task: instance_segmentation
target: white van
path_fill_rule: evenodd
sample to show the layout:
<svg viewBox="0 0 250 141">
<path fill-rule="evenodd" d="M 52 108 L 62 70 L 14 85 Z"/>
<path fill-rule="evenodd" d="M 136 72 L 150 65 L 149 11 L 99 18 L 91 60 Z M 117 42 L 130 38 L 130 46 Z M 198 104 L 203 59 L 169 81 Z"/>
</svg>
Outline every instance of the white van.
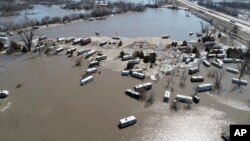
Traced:
<svg viewBox="0 0 250 141">
<path fill-rule="evenodd" d="M 171 92 L 167 90 L 166 89 L 163 100 L 164 102 L 168 102 L 170 98 L 171 94 Z"/>
</svg>

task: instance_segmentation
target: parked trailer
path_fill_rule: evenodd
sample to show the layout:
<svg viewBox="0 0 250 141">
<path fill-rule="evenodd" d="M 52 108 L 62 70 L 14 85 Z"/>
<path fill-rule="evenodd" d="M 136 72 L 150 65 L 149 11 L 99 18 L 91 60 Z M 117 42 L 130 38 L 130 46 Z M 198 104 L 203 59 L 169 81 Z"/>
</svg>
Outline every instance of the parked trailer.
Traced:
<svg viewBox="0 0 250 141">
<path fill-rule="evenodd" d="M 226 57 L 226 55 L 224 54 L 217 54 L 216 57 L 220 59 L 222 59 Z"/>
<path fill-rule="evenodd" d="M 203 63 L 205 66 L 210 67 L 211 65 L 211 64 L 208 60 L 204 60 Z"/>
<path fill-rule="evenodd" d="M 51 46 L 50 45 L 49 50 L 51 50 L 55 49 L 55 46 Z"/>
<path fill-rule="evenodd" d="M 47 36 L 41 36 L 37 39 L 40 41 L 46 40 L 47 38 Z"/>
<path fill-rule="evenodd" d="M 142 73 L 143 71 L 144 70 L 139 68 L 137 69 L 131 69 L 131 73 L 134 72 L 138 72 Z"/>
<path fill-rule="evenodd" d="M 199 72 L 199 68 L 197 67 L 192 67 L 194 68 L 190 68 L 188 73 L 191 75 L 195 73 Z"/>
<path fill-rule="evenodd" d="M 213 61 L 211 64 L 218 68 L 222 69 L 223 67 L 224 66 L 220 64 L 216 61 Z"/>
<path fill-rule="evenodd" d="M 132 71 L 131 76 L 136 78 L 143 79 L 145 78 L 145 74 L 143 73 L 137 72 L 133 72 Z"/>
<path fill-rule="evenodd" d="M 198 92 L 209 91 L 213 89 L 213 85 L 209 83 L 207 84 L 202 84 L 198 85 L 197 90 Z"/>
<path fill-rule="evenodd" d="M 179 102 L 188 104 L 192 104 L 193 100 L 192 97 L 188 96 L 184 96 L 184 95 L 177 94 L 175 100 Z"/>
<path fill-rule="evenodd" d="M 94 67 L 92 68 L 90 68 L 86 70 L 86 73 L 89 74 L 97 72 L 98 69 Z"/>
<path fill-rule="evenodd" d="M 147 82 L 147 83 L 140 84 L 135 86 L 134 89 L 135 91 L 139 92 L 149 90 L 152 88 L 152 83 L 151 82 Z"/>
<path fill-rule="evenodd" d="M 239 70 L 232 68 L 228 67 L 227 66 L 226 71 L 237 74 L 239 73 Z"/>
<path fill-rule="evenodd" d="M 118 126 L 120 128 L 124 128 L 132 125 L 136 123 L 137 121 L 135 117 L 136 116 L 131 116 L 126 118 L 120 119 Z"/>
<path fill-rule="evenodd" d="M 122 61 L 130 60 L 134 58 L 133 57 L 132 55 L 125 55 L 122 57 Z"/>
<path fill-rule="evenodd" d="M 83 38 L 76 38 L 78 39 L 74 39 L 72 44 L 75 45 L 80 43 Z"/>
<path fill-rule="evenodd" d="M 72 42 L 74 41 L 74 37 L 69 37 L 65 39 L 66 44 L 67 43 Z"/>
<path fill-rule="evenodd" d="M 167 39 L 171 36 L 163 34 L 162 37 L 162 39 Z"/>
<path fill-rule="evenodd" d="M 241 63 L 243 61 L 240 59 L 234 59 L 234 63 Z"/>
<path fill-rule="evenodd" d="M 210 48 L 212 49 L 222 49 L 222 46 L 216 45 L 215 45 Z"/>
<path fill-rule="evenodd" d="M 216 59 L 215 61 L 221 65 L 223 65 L 223 61 L 220 59 Z"/>
<path fill-rule="evenodd" d="M 45 45 L 41 45 L 41 46 L 36 47 L 34 51 L 35 52 L 40 50 L 41 52 L 45 47 Z"/>
<path fill-rule="evenodd" d="M 71 48 L 67 50 L 66 55 L 68 54 L 72 54 L 75 50 L 76 52 L 76 48 Z"/>
<path fill-rule="evenodd" d="M 101 41 L 100 44 L 100 46 L 103 46 L 107 44 L 107 41 Z"/>
<path fill-rule="evenodd" d="M 190 80 L 192 81 L 190 82 L 203 82 L 204 80 L 205 79 L 201 76 L 192 76 Z"/>
<path fill-rule="evenodd" d="M 248 81 L 247 83 L 247 80 L 240 80 L 236 78 L 233 78 L 232 81 L 232 83 L 240 85 L 247 85 Z"/>
<path fill-rule="evenodd" d="M 140 93 L 130 89 L 127 89 L 125 92 L 126 94 L 134 98 L 139 99 L 140 97 Z"/>
<path fill-rule="evenodd" d="M 188 58 L 185 60 L 185 64 L 189 64 L 191 62 L 191 58 Z"/>
<path fill-rule="evenodd" d="M 89 76 L 80 80 L 80 85 L 83 85 L 88 83 L 94 80 L 93 76 Z"/>
<path fill-rule="evenodd" d="M 87 58 L 95 54 L 96 52 L 96 50 L 91 50 L 88 52 L 87 53 L 85 58 Z"/>
<path fill-rule="evenodd" d="M 120 40 L 120 37 L 118 36 L 113 36 L 112 39 L 116 40 Z"/>
<path fill-rule="evenodd" d="M 130 73 L 130 71 L 128 70 L 123 70 L 121 73 L 122 76 L 128 76 Z"/>
<path fill-rule="evenodd" d="M 100 55 L 102 56 L 97 56 L 96 59 L 97 61 L 101 61 L 107 59 L 107 55 Z"/>
<path fill-rule="evenodd" d="M 60 47 L 56 49 L 56 54 L 57 54 L 63 51 L 64 49 Z"/>
<path fill-rule="evenodd" d="M 65 38 L 57 38 L 57 42 L 62 42 L 66 40 Z"/>
<path fill-rule="evenodd" d="M 233 63 L 234 62 L 233 58 L 224 58 L 223 61 L 223 63 Z"/>
<path fill-rule="evenodd" d="M 208 54 L 207 58 L 215 58 L 216 56 L 216 54 Z"/>
<path fill-rule="evenodd" d="M 214 54 L 222 54 L 224 50 L 222 49 L 211 49 L 211 53 Z"/>
<path fill-rule="evenodd" d="M 91 62 L 90 62 L 88 67 L 90 68 L 91 67 L 98 65 L 99 66 L 100 65 L 99 61 L 93 61 Z"/>
<path fill-rule="evenodd" d="M 138 59 L 129 60 L 129 63 L 134 64 L 140 64 L 140 62 L 141 60 L 137 58 Z"/>
<path fill-rule="evenodd" d="M 82 49 L 82 50 L 77 51 L 77 56 L 78 56 L 88 51 L 86 49 Z"/>
<path fill-rule="evenodd" d="M 166 89 L 163 100 L 164 102 L 168 102 L 170 100 L 171 92 L 167 90 Z"/>
<path fill-rule="evenodd" d="M 86 45 L 90 43 L 91 43 L 91 38 L 85 38 L 81 40 L 80 43 L 82 45 Z"/>
</svg>

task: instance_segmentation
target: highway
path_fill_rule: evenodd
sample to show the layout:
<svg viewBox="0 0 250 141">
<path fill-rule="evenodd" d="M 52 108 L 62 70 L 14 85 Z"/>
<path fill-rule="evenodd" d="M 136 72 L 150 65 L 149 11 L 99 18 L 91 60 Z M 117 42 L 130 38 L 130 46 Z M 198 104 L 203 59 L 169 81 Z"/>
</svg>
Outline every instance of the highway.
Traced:
<svg viewBox="0 0 250 141">
<path fill-rule="evenodd" d="M 236 25 L 236 26 L 241 28 L 241 30 L 246 31 L 244 32 L 250 33 L 250 23 L 247 22 L 236 18 L 219 12 L 209 9 L 203 7 L 198 5 L 185 0 L 177 0 L 177 2 L 182 3 L 182 4 L 187 6 L 197 11 L 203 12 L 203 13 L 208 15 L 212 17 L 220 20 L 224 22 L 229 22 L 227 23 L 232 25 L 232 26 Z"/>
</svg>

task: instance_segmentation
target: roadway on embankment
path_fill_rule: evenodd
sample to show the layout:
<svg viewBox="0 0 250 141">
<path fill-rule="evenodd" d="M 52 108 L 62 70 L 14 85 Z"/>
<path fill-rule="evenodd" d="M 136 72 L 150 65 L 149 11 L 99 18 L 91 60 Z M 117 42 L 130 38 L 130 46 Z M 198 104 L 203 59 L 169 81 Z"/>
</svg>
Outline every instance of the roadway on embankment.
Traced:
<svg viewBox="0 0 250 141">
<path fill-rule="evenodd" d="M 238 36 L 242 39 L 246 41 L 250 41 L 249 36 L 250 38 L 250 23 L 247 22 L 233 17 L 216 11 L 209 9 L 203 7 L 185 0 L 178 0 L 176 1 L 200 13 L 208 17 L 209 17 L 214 20 L 215 19 L 233 27 L 236 26 L 238 30 L 240 30 L 240 32 L 238 34 Z"/>
</svg>

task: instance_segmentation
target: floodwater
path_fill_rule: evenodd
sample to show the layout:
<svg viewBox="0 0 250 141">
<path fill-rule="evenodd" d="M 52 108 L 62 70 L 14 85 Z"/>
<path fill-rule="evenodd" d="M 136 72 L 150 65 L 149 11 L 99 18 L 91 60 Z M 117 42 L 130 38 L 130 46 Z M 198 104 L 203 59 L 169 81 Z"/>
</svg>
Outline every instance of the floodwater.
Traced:
<svg viewBox="0 0 250 141">
<path fill-rule="evenodd" d="M 200 21 L 207 23 L 199 18 L 189 13 L 190 17 L 186 17 L 186 12 L 182 10 L 176 11 L 178 10 L 172 10 L 164 8 L 159 9 L 148 9 L 144 12 L 136 13 L 128 12 L 130 13 L 121 14 L 113 16 L 108 16 L 105 20 L 99 21 L 77 21 L 72 23 L 61 25 L 51 27 L 39 30 L 39 34 L 46 35 L 51 38 L 63 37 L 71 37 L 69 36 L 78 37 L 85 37 L 94 36 L 95 31 L 99 31 L 101 35 L 108 36 L 113 36 L 115 35 L 127 37 L 160 37 L 164 34 L 170 35 L 171 38 L 177 40 L 189 40 L 196 39 L 196 35 L 190 36 L 189 35 L 190 32 L 196 33 L 201 31 Z"/>
<path fill-rule="evenodd" d="M 34 7 L 33 9 L 23 10 L 19 13 L 21 14 L 16 16 L 0 17 L 0 21 L 3 22 L 9 22 L 11 21 L 15 23 L 19 23 L 24 21 L 26 16 L 30 19 L 36 20 L 40 21 L 43 18 L 47 16 L 52 17 L 50 18 L 54 17 L 59 16 L 57 17 L 62 17 L 66 15 L 76 14 L 83 13 L 81 14 L 88 13 L 88 11 L 82 10 L 73 10 L 63 9 L 62 10 L 61 5 L 52 5 L 51 7 L 43 5 L 33 5 Z"/>
<path fill-rule="evenodd" d="M 220 133 L 224 131 L 228 131 L 228 124 L 235 123 L 250 124 L 250 108 L 242 109 L 240 104 L 237 106 L 221 102 L 220 98 L 225 100 L 238 101 L 244 105 L 250 98 L 247 92 L 250 87 L 244 87 L 245 91 L 241 94 L 237 94 L 227 89 L 232 87 L 232 83 L 227 83 L 234 74 L 227 74 L 223 80 L 223 89 L 220 95 L 214 92 L 208 93 L 207 92 L 198 94 L 201 99 L 199 104 L 194 104 L 189 107 L 183 104 L 178 105 L 179 111 L 174 111 L 170 110 L 170 104 L 163 103 L 162 100 L 165 90 L 171 87 L 175 88 L 171 101 L 176 93 L 191 95 L 194 93 L 194 89 L 197 83 L 189 83 L 190 76 L 188 74 L 186 82 L 187 86 L 183 88 L 179 87 L 180 78 L 174 75 L 170 87 L 166 87 L 166 80 L 171 76 L 167 76 L 158 82 L 153 82 L 153 89 L 148 92 L 144 100 L 136 100 L 125 95 L 124 92 L 127 88 L 133 88 L 134 85 L 142 83 L 142 81 L 129 77 L 122 77 L 119 72 L 116 72 L 103 68 L 101 63 L 101 74 L 94 74 L 94 81 L 83 86 L 79 86 L 79 80 L 84 73 L 87 67 L 87 60 L 83 61 L 83 66 L 75 67 L 75 57 L 69 58 L 65 55 L 48 56 L 29 53 L 24 55 L 0 56 L 0 89 L 6 89 L 10 91 L 9 97 L 0 101 L 1 105 L 0 114 L 0 135 L 2 140 L 10 140 L 31 141 L 35 140 L 48 141 L 60 140 L 65 141 L 72 140 L 76 141 L 85 140 L 104 140 L 115 141 L 119 140 L 124 141 L 132 140 L 137 141 L 184 141 L 198 141 L 202 140 L 207 141 L 220 141 Z M 120 130 L 117 127 L 119 119 L 126 117 L 134 114 L 139 122 L 133 126 Z M 198 75 L 205 75 L 209 70 L 203 66 L 201 71 Z M 213 82 L 213 79 L 209 79 L 205 76 L 206 82 Z M 149 97 L 151 97 L 152 103 L 146 102 Z M 18 83 L 22 84 L 20 88 L 15 88 Z M 249 81 L 248 77 L 243 78 Z M 150 81 L 146 79 L 144 82 Z"/>
</svg>

